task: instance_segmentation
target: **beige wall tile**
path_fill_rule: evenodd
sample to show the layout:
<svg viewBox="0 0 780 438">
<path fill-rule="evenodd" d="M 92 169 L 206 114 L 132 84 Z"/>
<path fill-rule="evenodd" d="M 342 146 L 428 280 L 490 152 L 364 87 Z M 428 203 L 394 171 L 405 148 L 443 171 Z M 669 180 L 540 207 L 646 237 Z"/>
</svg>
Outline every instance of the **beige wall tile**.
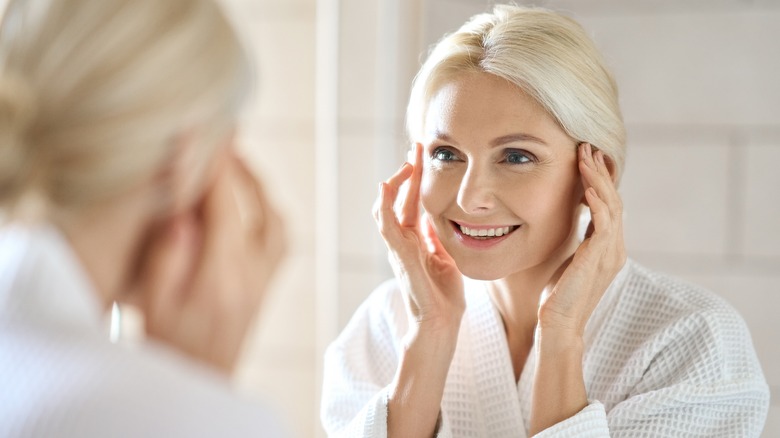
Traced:
<svg viewBox="0 0 780 438">
<path fill-rule="evenodd" d="M 247 344 L 248 355 L 254 357 L 258 355 L 262 356 L 262 350 L 277 349 L 308 352 L 314 351 L 315 311 L 314 278 L 314 255 L 288 256 L 277 273 L 261 310 L 259 319 Z"/>
<path fill-rule="evenodd" d="M 626 169 L 621 187 L 624 204 L 625 234 L 629 255 L 633 251 L 646 252 L 651 251 L 702 254 L 724 254 L 726 249 L 726 183 L 728 149 L 724 144 L 677 144 L 667 143 L 658 145 L 635 142 L 630 146 Z"/>
<path fill-rule="evenodd" d="M 364 132 L 370 132 L 373 128 L 374 119 L 377 115 L 376 89 L 378 85 L 376 68 L 377 58 L 388 48 L 379 47 L 377 39 L 377 30 L 379 17 L 377 1 L 353 0 L 342 0 L 340 10 L 340 24 L 339 83 L 339 117 L 349 122 L 349 126 Z M 357 122 L 357 127 L 351 126 Z"/>
<path fill-rule="evenodd" d="M 767 256 L 780 257 L 780 173 L 777 169 L 780 158 L 780 143 L 773 145 L 752 145 L 743 149 L 746 159 L 744 210 L 744 245 L 742 249 L 745 254 L 756 256 Z"/>
<path fill-rule="evenodd" d="M 373 136 L 355 135 L 343 135 L 339 147 L 339 234 L 340 250 L 341 254 L 362 255 L 381 254 L 385 248 L 377 229 L 372 213 L 372 208 L 378 194 L 379 183 L 391 175 L 379 175 L 381 163 L 377 162 L 376 140 Z"/>
<path fill-rule="evenodd" d="M 373 290 L 377 287 L 384 281 L 392 277 L 388 267 L 384 266 L 379 266 L 375 263 L 373 268 L 360 270 L 356 269 L 343 269 L 340 271 L 339 280 L 340 299 L 339 304 L 339 330 L 343 329 L 349 321 L 357 308 L 366 300 Z"/>
<path fill-rule="evenodd" d="M 776 55 L 776 41 L 780 40 L 780 27 L 775 25 L 780 17 L 780 10 L 745 10 L 713 12 L 708 9 L 678 14 L 595 16 L 582 17 L 580 21 L 594 37 L 615 72 L 620 89 L 625 119 L 630 122 L 681 124 L 689 123 L 706 124 L 774 124 L 780 111 L 780 84 L 775 75 L 780 59 Z"/>
<path fill-rule="evenodd" d="M 259 120 L 267 121 L 288 120 L 304 120 L 313 122 L 314 116 L 315 22 L 312 16 L 303 18 L 287 17 L 278 21 L 270 20 L 245 24 L 241 26 L 249 51 L 255 59 L 258 73 L 257 93 L 259 97 L 249 109 Z"/>
<path fill-rule="evenodd" d="M 775 438 L 780 436 L 780 405 L 775 400 L 775 404 L 772 406 L 770 408 L 767 420 L 764 430 L 761 436 L 763 438 Z"/>
<path fill-rule="evenodd" d="M 311 133 L 299 133 L 279 132 L 269 136 L 256 126 L 246 126 L 242 131 L 238 140 L 240 147 L 252 167 L 258 174 L 263 182 L 266 193 L 284 219 L 285 231 L 288 238 L 288 252 L 292 254 L 311 254 L 313 250 L 315 222 L 314 217 L 315 189 L 315 171 L 313 139 Z"/>
<path fill-rule="evenodd" d="M 255 395 L 259 395 L 277 414 L 280 420 L 295 437 L 311 437 L 319 427 L 317 408 L 319 402 L 316 398 L 315 370 L 311 363 L 272 362 L 268 361 L 249 369 L 244 369 L 239 371 L 238 383 L 243 391 Z M 258 431 L 258 436 L 262 436 L 262 431 Z"/>
<path fill-rule="evenodd" d="M 425 48 L 436 43 L 444 34 L 455 32 L 470 17 L 476 14 L 491 10 L 487 2 L 477 1 L 427 0 L 425 2 L 425 18 L 423 32 L 423 47 Z M 421 54 L 421 61 L 424 60 L 427 50 Z"/>
</svg>

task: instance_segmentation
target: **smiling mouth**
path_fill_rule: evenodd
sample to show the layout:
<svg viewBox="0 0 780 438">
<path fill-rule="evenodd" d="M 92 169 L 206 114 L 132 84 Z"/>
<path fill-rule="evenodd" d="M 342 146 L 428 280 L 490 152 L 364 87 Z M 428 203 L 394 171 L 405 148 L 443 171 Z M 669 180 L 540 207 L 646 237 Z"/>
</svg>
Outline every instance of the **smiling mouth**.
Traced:
<svg viewBox="0 0 780 438">
<path fill-rule="evenodd" d="M 453 225 L 464 235 L 477 240 L 489 240 L 508 235 L 520 227 L 515 225 L 511 226 L 498 227 L 492 228 L 484 228 L 474 229 L 453 222 Z"/>
</svg>

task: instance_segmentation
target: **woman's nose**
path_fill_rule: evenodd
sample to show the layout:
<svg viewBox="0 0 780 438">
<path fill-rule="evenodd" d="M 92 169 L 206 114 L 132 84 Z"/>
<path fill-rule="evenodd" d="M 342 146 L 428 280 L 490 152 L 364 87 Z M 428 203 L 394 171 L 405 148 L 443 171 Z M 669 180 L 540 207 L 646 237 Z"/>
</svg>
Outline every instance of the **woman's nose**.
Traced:
<svg viewBox="0 0 780 438">
<path fill-rule="evenodd" d="M 486 172 L 475 167 L 469 167 L 464 175 L 460 185 L 457 200 L 458 204 L 464 212 L 471 214 L 490 213 L 494 208 L 496 203 L 494 190 L 490 175 Z"/>
</svg>

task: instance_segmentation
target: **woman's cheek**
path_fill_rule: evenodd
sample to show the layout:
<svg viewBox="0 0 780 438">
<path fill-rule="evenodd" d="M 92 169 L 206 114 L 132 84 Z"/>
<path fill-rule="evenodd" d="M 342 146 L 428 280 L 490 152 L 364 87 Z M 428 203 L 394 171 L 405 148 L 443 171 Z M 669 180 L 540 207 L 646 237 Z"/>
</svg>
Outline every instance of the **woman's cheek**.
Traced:
<svg viewBox="0 0 780 438">
<path fill-rule="evenodd" d="M 421 184 L 421 201 L 423 209 L 429 214 L 434 217 L 444 212 L 446 209 L 447 202 L 446 198 L 448 197 L 442 175 L 438 172 L 426 168 L 423 172 Z"/>
</svg>

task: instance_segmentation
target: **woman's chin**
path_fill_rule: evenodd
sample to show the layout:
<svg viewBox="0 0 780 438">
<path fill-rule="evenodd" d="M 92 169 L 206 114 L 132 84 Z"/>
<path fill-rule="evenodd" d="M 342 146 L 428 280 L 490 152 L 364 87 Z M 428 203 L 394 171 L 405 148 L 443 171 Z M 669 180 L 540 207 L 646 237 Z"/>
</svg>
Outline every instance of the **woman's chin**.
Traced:
<svg viewBox="0 0 780 438">
<path fill-rule="evenodd" d="M 468 263 L 456 263 L 459 270 L 463 275 L 474 280 L 489 281 L 497 280 L 506 277 L 507 273 L 495 266 L 489 267 L 476 265 Z"/>
</svg>

